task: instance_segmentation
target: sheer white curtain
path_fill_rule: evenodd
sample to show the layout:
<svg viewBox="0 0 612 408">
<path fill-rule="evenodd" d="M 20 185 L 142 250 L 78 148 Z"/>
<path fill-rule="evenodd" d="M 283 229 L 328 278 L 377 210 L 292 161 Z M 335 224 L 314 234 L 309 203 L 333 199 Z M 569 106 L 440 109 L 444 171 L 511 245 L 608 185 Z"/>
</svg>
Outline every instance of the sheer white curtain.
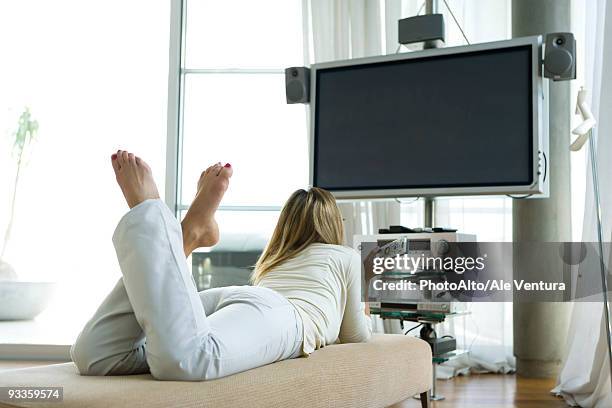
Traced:
<svg viewBox="0 0 612 408">
<path fill-rule="evenodd" d="M 607 177 L 612 171 L 612 118 L 609 113 L 612 109 L 612 77 L 601 74 L 612 70 L 612 4 L 604 0 L 582 3 L 584 18 L 582 23 L 584 56 L 584 85 L 590 92 L 590 101 L 593 112 L 599 120 L 597 135 L 597 149 L 600 180 L 601 205 L 604 241 L 610 240 L 612 233 L 612 188 Z M 553 391 L 562 395 L 569 404 L 585 407 L 612 407 L 612 395 L 610 387 L 610 374 L 602 302 L 579 302 L 574 305 L 569 333 L 573 334 L 568 340 L 568 353 L 556 387 Z M 597 240 L 595 210 L 589 160 L 587 160 L 585 204 L 582 237 L 582 242 L 593 242 Z M 581 270 L 586 274 L 599 274 L 599 270 Z"/>
<path fill-rule="evenodd" d="M 463 359 L 452 361 L 440 370 L 440 375 L 448 377 L 468 370 L 479 372 L 496 372 L 505 373 L 512 372 L 515 367 L 515 359 L 513 353 L 513 334 L 512 303 L 507 302 L 485 303 L 474 302 L 468 305 L 471 314 L 465 317 L 450 320 L 442 326 L 442 334 L 451 334 L 456 337 L 460 347 L 469 351 L 469 355 Z M 512 200 L 505 197 L 480 197 L 478 198 L 458 198 L 438 199 L 436 209 L 436 224 L 456 228 L 460 231 L 476 235 L 480 242 L 509 242 L 512 238 Z"/>
<path fill-rule="evenodd" d="M 424 2 L 419 0 L 304 0 L 304 8 L 309 19 L 305 27 L 305 38 L 309 39 L 311 62 L 318 62 L 393 53 L 397 50 L 397 21 L 401 18 L 412 16 L 423 10 Z M 471 357 L 457 361 L 438 372 L 441 377 L 448 377 L 468 368 L 476 368 L 482 370 L 507 372 L 513 368 L 512 345 L 512 309 L 506 304 L 492 304 L 472 305 L 472 316 L 460 318 L 443 325 L 440 329 L 443 334 L 453 334 L 457 339 L 461 348 L 469 349 Z M 439 200 L 435 216 L 437 225 L 459 228 L 462 232 L 477 234 L 479 240 L 496 241 L 508 241 L 511 236 L 511 203 L 505 198 L 455 198 Z M 411 226 L 423 226 L 423 202 L 407 200 L 403 202 L 361 202 L 341 205 L 346 226 L 347 242 L 352 243 L 353 234 L 368 234 L 377 232 L 378 228 L 400 223 Z M 510 37 L 511 29 L 510 0 L 447 0 L 449 4 L 471 43 L 506 39 Z M 449 11 L 440 1 L 441 11 L 445 17 L 447 32 L 446 46 L 463 45 L 465 40 Z M 388 321 L 383 325 L 379 319 L 375 319 L 374 326 L 378 331 L 399 332 L 399 324 Z M 442 110 L 439 118 L 445 117 Z"/>
</svg>

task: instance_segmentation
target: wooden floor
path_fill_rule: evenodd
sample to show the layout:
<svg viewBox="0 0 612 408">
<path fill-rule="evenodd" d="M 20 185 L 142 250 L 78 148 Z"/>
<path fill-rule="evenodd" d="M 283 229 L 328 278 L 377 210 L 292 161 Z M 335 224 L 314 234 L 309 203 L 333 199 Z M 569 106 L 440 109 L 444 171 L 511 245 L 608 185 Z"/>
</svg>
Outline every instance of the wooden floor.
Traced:
<svg viewBox="0 0 612 408">
<path fill-rule="evenodd" d="M 511 408 L 557 408 L 568 407 L 563 400 L 550 394 L 550 390 L 555 386 L 555 380 L 529 379 L 508 375 L 484 374 L 480 375 L 462 376 L 449 380 L 437 380 L 437 393 L 446 397 L 444 401 L 432 402 L 432 408 Z M 421 406 L 419 400 L 410 400 L 393 406 L 392 408 L 415 408 Z"/>
<path fill-rule="evenodd" d="M 461 376 L 450 380 L 438 380 L 437 385 L 437 393 L 446 396 L 445 400 L 437 402 L 432 402 L 432 408 L 558 408 L 567 407 L 563 400 L 552 396 L 549 391 L 554 387 L 554 380 L 527 379 L 511 375 L 484 374 L 482 375 Z M 0 360 L 0 370 L 50 364 L 58 362 L 42 362 L 4 361 Z M 395 405 L 391 408 L 416 408 L 421 406 L 419 401 L 411 399 Z"/>
</svg>

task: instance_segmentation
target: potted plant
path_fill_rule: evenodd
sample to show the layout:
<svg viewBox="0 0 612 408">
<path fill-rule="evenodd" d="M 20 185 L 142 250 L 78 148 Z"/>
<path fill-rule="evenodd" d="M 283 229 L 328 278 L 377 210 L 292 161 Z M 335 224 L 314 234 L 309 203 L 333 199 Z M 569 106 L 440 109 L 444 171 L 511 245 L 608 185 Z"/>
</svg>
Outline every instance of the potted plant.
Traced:
<svg viewBox="0 0 612 408">
<path fill-rule="evenodd" d="M 25 154 L 28 148 L 35 139 L 38 129 L 38 122 L 32 118 L 29 108 L 25 108 L 24 112 L 20 115 L 16 131 L 13 134 L 13 153 L 16 159 L 16 170 L 12 193 L 10 197 L 10 209 L 8 221 L 4 235 L 0 255 L 0 281 L 5 280 L 17 280 L 17 275 L 13 267 L 5 260 L 6 250 L 9 243 L 15 216 L 15 211 L 16 201 L 20 177 L 22 170 L 25 165 Z"/>
</svg>

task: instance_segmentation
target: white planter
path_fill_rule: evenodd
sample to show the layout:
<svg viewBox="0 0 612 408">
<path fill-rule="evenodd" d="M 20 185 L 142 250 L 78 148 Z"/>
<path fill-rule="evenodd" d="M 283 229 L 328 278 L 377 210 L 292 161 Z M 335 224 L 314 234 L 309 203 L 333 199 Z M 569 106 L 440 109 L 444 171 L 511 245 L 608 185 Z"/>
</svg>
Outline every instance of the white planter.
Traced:
<svg viewBox="0 0 612 408">
<path fill-rule="evenodd" d="M 13 320 L 29 320 L 34 318 L 46 308 L 52 298 L 55 291 L 56 284 L 51 282 L 31 282 L 9 281 L 0 281 L 0 321 Z"/>
<path fill-rule="evenodd" d="M 55 291 L 55 283 L 49 282 L 23 282 L 17 281 L 17 275 L 13 267 L 5 261 L 0 260 L 0 321 L 13 320 L 29 320 L 34 318 L 46 308 L 50 301 Z"/>
</svg>

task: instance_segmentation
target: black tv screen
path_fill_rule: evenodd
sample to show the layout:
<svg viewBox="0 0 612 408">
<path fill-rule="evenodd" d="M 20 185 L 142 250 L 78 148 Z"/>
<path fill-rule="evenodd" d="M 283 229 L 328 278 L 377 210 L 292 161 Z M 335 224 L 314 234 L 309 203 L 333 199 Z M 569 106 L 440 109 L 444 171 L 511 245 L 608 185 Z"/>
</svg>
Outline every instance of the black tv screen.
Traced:
<svg viewBox="0 0 612 408">
<path fill-rule="evenodd" d="M 511 47 L 343 66 L 318 68 L 314 73 L 315 92 L 312 185 L 335 191 L 383 189 L 411 189 L 529 185 L 533 182 L 533 69 L 531 44 Z"/>
</svg>

